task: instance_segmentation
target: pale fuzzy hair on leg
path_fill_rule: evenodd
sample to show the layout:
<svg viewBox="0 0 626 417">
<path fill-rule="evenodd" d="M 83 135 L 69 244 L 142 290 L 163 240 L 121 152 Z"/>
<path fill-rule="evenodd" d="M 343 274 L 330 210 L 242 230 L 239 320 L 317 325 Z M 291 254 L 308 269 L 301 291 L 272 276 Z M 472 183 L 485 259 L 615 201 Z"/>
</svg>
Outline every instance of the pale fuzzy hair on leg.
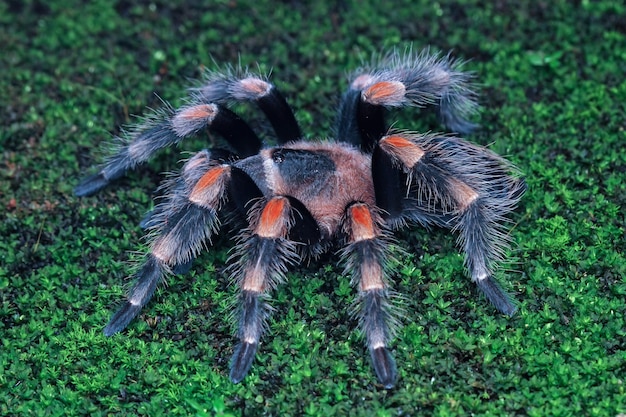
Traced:
<svg viewBox="0 0 626 417">
<path fill-rule="evenodd" d="M 468 120 L 478 107 L 474 87 L 471 83 L 471 73 L 460 70 L 465 62 L 452 58 L 450 54 L 442 56 L 427 49 L 417 53 L 409 46 L 402 53 L 396 49 L 383 56 L 377 55 L 372 59 L 372 63 L 357 70 L 352 76 L 351 89 L 362 91 L 363 100 L 386 107 L 396 107 L 411 106 L 424 107 L 430 105 L 438 105 L 443 123 L 454 132 L 467 134 L 477 126 Z"/>
</svg>

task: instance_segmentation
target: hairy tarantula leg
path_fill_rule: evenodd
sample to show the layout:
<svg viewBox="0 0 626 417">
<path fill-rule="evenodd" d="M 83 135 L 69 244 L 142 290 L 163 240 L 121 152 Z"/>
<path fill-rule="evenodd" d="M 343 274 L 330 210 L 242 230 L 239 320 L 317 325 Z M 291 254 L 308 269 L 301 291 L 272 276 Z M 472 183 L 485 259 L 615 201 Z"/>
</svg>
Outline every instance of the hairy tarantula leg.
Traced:
<svg viewBox="0 0 626 417">
<path fill-rule="evenodd" d="M 501 287 L 494 277 L 492 272 L 494 260 L 501 257 L 502 245 L 507 238 L 500 229 L 499 225 L 493 221 L 494 216 L 498 216 L 487 207 L 484 200 L 478 197 L 468 205 L 460 216 L 458 226 L 460 233 L 459 240 L 463 247 L 466 256 L 465 263 L 473 280 L 491 303 L 501 312 L 509 316 L 513 316 L 517 309 L 510 296 Z"/>
<path fill-rule="evenodd" d="M 409 176 L 400 164 L 394 160 L 393 156 L 381 147 L 385 143 L 376 143 L 372 155 L 372 177 L 374 185 L 376 204 L 382 210 L 381 214 L 388 226 L 395 229 L 404 225 L 406 221 L 417 223 L 425 227 L 432 225 L 443 227 L 449 227 L 452 223 L 454 216 L 450 214 L 440 213 L 421 207 L 408 197 L 408 190 Z M 419 157 L 420 149 L 410 150 L 405 152 L 418 152 L 415 156 Z M 400 143 L 397 147 L 402 148 L 404 144 Z"/>
<path fill-rule="evenodd" d="M 460 71 L 461 64 L 448 56 L 441 57 L 428 51 L 416 54 L 409 50 L 404 55 L 395 51 L 380 62 L 377 67 L 370 70 L 363 70 L 355 75 L 348 91 L 343 97 L 338 116 L 338 139 L 360 146 L 366 151 L 371 151 L 376 143 L 386 132 L 386 126 L 384 122 L 384 109 L 394 107 L 438 105 L 443 122 L 452 130 L 461 133 L 468 133 L 476 127 L 466 119 L 476 111 L 475 95 L 469 83 L 470 75 Z"/>
<path fill-rule="evenodd" d="M 366 152 L 371 152 L 378 140 L 386 133 L 387 129 L 384 118 L 384 108 L 379 105 L 372 104 L 367 102 L 362 99 L 362 86 L 353 84 L 351 87 L 344 95 L 339 109 L 337 134 L 338 140 L 352 144 L 359 147 Z"/>
<path fill-rule="evenodd" d="M 187 198 L 186 195 L 189 193 L 188 184 L 191 180 L 189 175 L 183 175 L 177 177 L 173 180 L 168 181 L 159 187 L 159 191 L 164 191 L 166 195 L 157 197 L 157 199 L 167 199 L 172 200 L 172 197 L 177 196 L 179 201 L 185 202 Z M 210 160 L 212 164 L 227 164 L 231 163 L 239 158 L 236 154 L 224 149 L 214 148 L 202 150 L 189 160 L 198 160 L 203 161 L 202 164 Z M 139 224 L 142 229 L 151 229 L 158 225 L 158 222 L 163 220 L 160 215 L 164 209 L 168 209 L 168 204 L 158 204 L 151 210 L 146 213 Z"/>
<path fill-rule="evenodd" d="M 383 215 L 384 219 L 395 219 L 401 217 L 403 210 L 402 202 L 406 195 L 406 189 L 407 175 L 403 172 L 393 165 L 393 161 L 390 155 L 385 152 L 376 144 L 372 156 L 372 177 L 374 185 L 376 204 L 380 209 L 384 210 Z"/>
<path fill-rule="evenodd" d="M 347 259 L 346 266 L 346 273 L 351 273 L 353 284 L 358 286 L 360 310 L 359 314 L 361 327 L 365 335 L 373 366 L 379 381 L 387 389 L 393 388 L 397 377 L 397 372 L 395 361 L 388 349 L 388 345 L 393 336 L 393 331 L 397 323 L 391 307 L 388 302 L 389 290 L 386 278 L 386 261 L 389 257 L 387 250 L 387 243 L 383 237 L 380 228 L 383 221 L 363 203 L 354 203 L 347 208 L 344 223 L 344 229 L 348 237 L 348 244 L 342 251 L 342 255 Z"/>
<path fill-rule="evenodd" d="M 210 156 L 209 151 L 202 151 L 190 159 L 184 166 L 180 178 L 173 182 L 168 199 L 158 207 L 151 228 L 156 236 L 153 241 L 147 258 L 135 276 L 137 282 L 128 294 L 127 301 L 108 323 L 104 330 L 105 335 L 110 336 L 124 329 L 150 299 L 157 285 L 171 268 L 184 267 L 201 249 L 203 244 L 217 231 L 218 225 L 217 213 L 224 195 L 230 176 L 230 166 L 217 164 Z"/>
<path fill-rule="evenodd" d="M 256 104 L 263 112 L 270 122 L 277 136 L 278 142 L 280 144 L 300 139 L 302 136 L 301 131 L 292 111 L 284 97 L 274 85 L 267 80 L 252 74 L 233 75 L 213 74 L 209 73 L 205 85 L 196 89 L 201 97 L 207 101 L 221 103 L 231 101 L 250 101 Z"/>
<path fill-rule="evenodd" d="M 262 144 L 259 138 L 245 122 L 237 115 L 223 106 L 212 103 L 203 103 L 197 101 L 175 110 L 168 106 L 163 110 L 157 112 L 147 121 L 129 133 L 115 154 L 111 156 L 98 173 L 82 180 L 74 191 L 77 196 L 86 196 L 94 194 L 114 180 L 123 176 L 126 172 L 147 161 L 159 150 L 177 143 L 185 138 L 206 128 L 223 136 L 239 155 L 244 157 L 256 154 L 260 149 Z"/>
<path fill-rule="evenodd" d="M 254 359 L 260 338 L 264 330 L 265 320 L 269 313 L 269 308 L 264 300 L 268 291 L 284 278 L 286 267 L 298 259 L 294 242 L 287 239 L 292 223 L 291 207 L 288 197 L 278 197 L 271 198 L 251 211 L 250 220 L 250 236 L 243 236 L 233 274 L 242 289 L 239 298 L 240 304 L 238 337 L 240 341 L 231 360 L 230 379 L 236 383 L 240 382 L 248 373 Z"/>
<path fill-rule="evenodd" d="M 173 116 L 171 122 L 175 132 L 180 137 L 186 137 L 194 134 L 206 128 L 222 136 L 240 157 L 247 157 L 258 153 L 262 146 L 262 142 L 259 138 L 243 119 L 223 105 L 214 103 L 206 103 L 196 99 L 195 101 L 177 110 Z"/>
<path fill-rule="evenodd" d="M 514 209 L 525 189 L 524 181 L 511 175 L 514 170 L 510 164 L 492 152 L 456 138 L 404 133 L 395 133 L 381 139 L 379 146 L 403 169 L 410 174 L 413 191 L 417 193 L 416 204 L 430 208 L 443 216 L 452 213 L 454 217 L 448 226 L 460 232 L 459 242 L 465 253 L 465 263 L 472 279 L 496 308 L 507 315 L 514 315 L 516 308 L 507 293 L 500 287 L 493 276 L 493 267 L 501 258 L 508 239 L 502 229 L 506 214 Z"/>
</svg>

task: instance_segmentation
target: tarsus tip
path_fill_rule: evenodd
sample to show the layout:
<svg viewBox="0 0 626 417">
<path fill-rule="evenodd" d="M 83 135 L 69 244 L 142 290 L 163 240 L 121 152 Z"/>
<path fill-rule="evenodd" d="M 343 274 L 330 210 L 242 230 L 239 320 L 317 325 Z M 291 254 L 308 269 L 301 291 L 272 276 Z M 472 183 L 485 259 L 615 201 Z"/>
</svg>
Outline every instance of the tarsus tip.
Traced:
<svg viewBox="0 0 626 417">
<path fill-rule="evenodd" d="M 241 382 L 248 373 L 254 360 L 258 344 L 242 342 L 236 348 L 232 358 L 230 374 L 229 377 L 234 384 Z"/>
<path fill-rule="evenodd" d="M 378 379 L 385 389 L 392 389 L 395 385 L 397 378 L 397 371 L 395 361 L 391 354 L 386 347 L 378 347 L 380 348 L 370 349 L 373 366 Z"/>
<path fill-rule="evenodd" d="M 96 193 L 108 185 L 109 181 L 100 173 L 89 176 L 82 180 L 74 189 L 74 193 L 77 197 L 81 197 L 90 196 Z"/>
</svg>

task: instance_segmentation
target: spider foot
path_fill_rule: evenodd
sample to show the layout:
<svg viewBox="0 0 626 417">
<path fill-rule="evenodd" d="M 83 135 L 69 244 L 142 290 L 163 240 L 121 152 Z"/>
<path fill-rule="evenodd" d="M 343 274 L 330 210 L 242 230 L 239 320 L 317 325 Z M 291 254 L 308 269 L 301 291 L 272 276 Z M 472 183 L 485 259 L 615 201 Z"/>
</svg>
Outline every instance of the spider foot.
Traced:
<svg viewBox="0 0 626 417">
<path fill-rule="evenodd" d="M 142 267 L 137 274 L 137 282 L 129 294 L 126 302 L 111 319 L 103 331 L 106 336 L 110 336 L 125 329 L 130 322 L 135 318 L 143 306 L 148 302 L 155 290 L 157 285 L 161 280 L 164 273 L 164 265 L 155 257 L 150 254 Z"/>
<path fill-rule="evenodd" d="M 254 360 L 258 346 L 258 343 L 240 342 L 236 348 L 231 361 L 231 368 L 229 377 L 233 383 L 240 383 L 248 373 Z"/>
<path fill-rule="evenodd" d="M 511 298 L 491 276 L 476 281 L 477 285 L 491 303 L 501 312 L 509 316 L 513 316 L 517 310 L 517 306 L 514 305 Z"/>
<path fill-rule="evenodd" d="M 378 379 L 385 389 L 389 389 L 393 388 L 397 379 L 397 370 L 395 360 L 387 348 L 383 346 L 378 348 L 370 349 L 370 352 L 373 366 Z"/>
<path fill-rule="evenodd" d="M 156 221 L 155 220 L 155 209 L 148 211 L 144 216 L 140 222 L 139 225 L 142 229 L 148 229 L 155 226 Z"/>
<path fill-rule="evenodd" d="M 113 335 L 121 331 L 127 327 L 127 326 L 137 315 L 141 309 L 141 306 L 126 302 L 116 313 L 110 320 L 106 326 L 103 331 L 104 335 L 108 337 Z"/>
</svg>

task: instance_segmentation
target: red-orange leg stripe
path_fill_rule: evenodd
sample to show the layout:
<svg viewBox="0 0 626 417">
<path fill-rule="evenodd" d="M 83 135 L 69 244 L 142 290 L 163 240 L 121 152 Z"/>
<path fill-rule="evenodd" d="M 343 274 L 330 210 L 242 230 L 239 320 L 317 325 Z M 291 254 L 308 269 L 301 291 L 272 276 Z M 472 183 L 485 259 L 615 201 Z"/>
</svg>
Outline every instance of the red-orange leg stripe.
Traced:
<svg viewBox="0 0 626 417">
<path fill-rule="evenodd" d="M 287 221 L 288 200 L 282 197 L 278 197 L 269 200 L 263 209 L 256 230 L 256 234 L 262 237 L 274 238 L 283 236 L 286 232 Z"/>
<path fill-rule="evenodd" d="M 209 207 L 218 204 L 222 194 L 223 177 L 229 169 L 229 166 L 223 165 L 214 167 L 207 171 L 196 184 L 190 193 L 189 200 L 192 202 L 202 206 Z"/>
<path fill-rule="evenodd" d="M 412 142 L 405 138 L 404 137 L 395 135 L 396 136 L 388 136 L 381 139 L 381 143 L 389 144 L 390 146 L 398 148 L 413 147 L 417 146 L 412 143 Z"/>
<path fill-rule="evenodd" d="M 395 135 L 385 137 L 379 142 L 382 149 L 399 159 L 404 165 L 410 168 L 414 167 L 424 155 L 425 151 L 420 147 L 411 141 L 401 136 Z"/>
<path fill-rule="evenodd" d="M 349 212 L 351 220 L 351 227 L 352 238 L 353 242 L 369 239 L 376 237 L 376 232 L 374 223 L 370 211 L 366 205 L 362 204 L 358 204 L 350 207 Z"/>
<path fill-rule="evenodd" d="M 404 84 L 398 81 L 383 81 L 374 84 L 362 93 L 367 101 L 373 104 L 388 105 L 397 105 L 403 101 L 406 90 Z"/>
<path fill-rule="evenodd" d="M 191 193 L 192 195 L 201 192 L 205 189 L 214 185 L 215 183 L 226 169 L 227 167 L 219 166 L 214 168 L 213 168 L 206 172 L 197 183 L 193 189 Z"/>
<path fill-rule="evenodd" d="M 252 77 L 246 78 L 239 81 L 239 86 L 244 90 L 249 93 L 253 94 L 260 97 L 268 93 L 271 87 L 271 86 L 268 82 Z"/>
</svg>

